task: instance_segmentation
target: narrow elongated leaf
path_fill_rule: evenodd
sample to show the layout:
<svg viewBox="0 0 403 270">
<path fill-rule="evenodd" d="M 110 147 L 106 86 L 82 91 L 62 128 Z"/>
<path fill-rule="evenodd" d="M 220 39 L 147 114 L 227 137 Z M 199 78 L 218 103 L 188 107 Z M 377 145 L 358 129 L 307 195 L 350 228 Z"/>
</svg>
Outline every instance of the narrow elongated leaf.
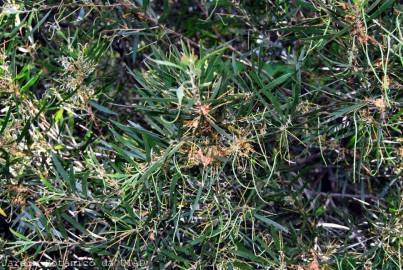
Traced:
<svg viewBox="0 0 403 270">
<path fill-rule="evenodd" d="M 256 218 L 265 223 L 268 225 L 273 226 L 277 229 L 284 232 L 289 233 L 289 230 L 285 227 L 278 223 L 264 216 L 258 214 L 254 214 L 255 218 Z"/>
</svg>

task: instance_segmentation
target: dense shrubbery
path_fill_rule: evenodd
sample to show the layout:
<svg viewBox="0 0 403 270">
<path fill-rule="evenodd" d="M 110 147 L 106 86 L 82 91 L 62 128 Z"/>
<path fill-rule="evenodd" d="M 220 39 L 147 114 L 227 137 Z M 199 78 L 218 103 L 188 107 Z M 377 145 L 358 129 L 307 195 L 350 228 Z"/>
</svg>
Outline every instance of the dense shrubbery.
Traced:
<svg viewBox="0 0 403 270">
<path fill-rule="evenodd" d="M 128 1 L 23 1 L 4 3 L 0 15 L 0 213 L 1 225 L 0 256 L 4 262 L 47 263 L 53 262 L 96 263 L 100 268 L 106 260 L 111 265 L 130 261 L 136 268 L 205 269 L 209 267 L 221 269 L 401 269 L 402 183 L 400 178 L 403 149 L 401 145 L 402 59 L 401 5 L 396 1 L 301 1 Z"/>
</svg>

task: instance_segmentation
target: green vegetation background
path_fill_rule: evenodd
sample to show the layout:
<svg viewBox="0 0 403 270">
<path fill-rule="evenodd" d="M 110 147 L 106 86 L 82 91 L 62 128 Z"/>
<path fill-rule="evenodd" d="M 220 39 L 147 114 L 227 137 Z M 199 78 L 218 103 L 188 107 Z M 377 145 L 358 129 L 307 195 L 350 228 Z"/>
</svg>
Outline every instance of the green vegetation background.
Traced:
<svg viewBox="0 0 403 270">
<path fill-rule="evenodd" d="M 116 267 L 121 262 L 134 262 L 138 269 L 402 269 L 402 129 L 402 5 L 393 0 L 349 1 L 294 0 L 240 1 L 219 0 L 177 1 L 169 0 L 67 1 L 1 1 L 0 26 L 0 257 L 2 262 L 38 263 L 91 261 L 101 268 L 105 260 Z"/>
</svg>

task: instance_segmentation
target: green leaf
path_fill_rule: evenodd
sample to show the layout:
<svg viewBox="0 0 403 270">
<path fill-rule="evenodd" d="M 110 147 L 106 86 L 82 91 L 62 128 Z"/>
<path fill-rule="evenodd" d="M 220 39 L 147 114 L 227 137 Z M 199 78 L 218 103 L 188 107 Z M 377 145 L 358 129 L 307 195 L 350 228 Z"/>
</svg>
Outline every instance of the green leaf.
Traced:
<svg viewBox="0 0 403 270">
<path fill-rule="evenodd" d="M 267 263 L 265 259 L 263 259 L 263 257 L 256 256 L 251 250 L 252 249 L 247 248 L 242 244 L 241 243 L 237 243 L 237 249 L 235 252 L 236 255 L 247 259 L 262 265 L 266 265 Z"/>
<path fill-rule="evenodd" d="M 93 107 L 99 111 L 100 111 L 106 114 L 115 115 L 119 115 L 115 112 L 114 112 L 106 107 L 99 104 L 94 101 L 90 100 L 92 101 L 89 101 L 89 104 Z"/>
<path fill-rule="evenodd" d="M 149 59 L 153 62 L 159 65 L 164 66 L 172 67 L 178 69 L 185 71 L 184 67 L 178 65 L 170 62 L 169 61 L 165 61 L 161 60 Z"/>
<path fill-rule="evenodd" d="M 7 217 L 7 215 L 1 207 L 0 208 L 0 215 L 4 216 L 2 217 Z"/>
<path fill-rule="evenodd" d="M 89 234 L 88 233 L 86 229 L 79 223 L 76 220 L 65 213 L 61 213 L 63 214 L 61 215 L 65 221 L 66 220 L 69 223 L 76 229 L 78 230 L 85 235 Z"/>
<path fill-rule="evenodd" d="M 70 180 L 69 174 L 68 173 L 64 168 L 60 161 L 58 156 L 52 153 L 52 158 L 53 164 L 57 172 L 62 178 L 67 184 Z"/>
<path fill-rule="evenodd" d="M 52 10 L 49 10 L 41 19 L 31 30 L 28 34 L 30 36 L 37 30 L 41 27 L 41 26 L 46 20 L 50 14 L 51 14 Z"/>
<path fill-rule="evenodd" d="M 54 120 L 55 118 L 55 123 L 61 122 L 63 119 L 64 108 L 62 107 L 55 113 Z"/>
<path fill-rule="evenodd" d="M 30 79 L 29 80 L 22 88 L 21 86 L 21 93 L 25 93 L 28 92 L 31 87 L 38 81 L 41 76 L 41 73 L 40 73 L 36 75 Z"/>
<path fill-rule="evenodd" d="M 277 229 L 286 233 L 289 233 L 289 230 L 285 227 L 278 223 L 264 216 L 258 214 L 254 214 L 254 217 L 267 224 L 268 225 L 273 226 Z"/>
<path fill-rule="evenodd" d="M 183 104 L 182 103 L 182 101 L 185 95 L 184 93 L 184 89 L 182 85 L 180 86 L 176 89 L 176 93 L 178 100 L 179 105 Z"/>
<path fill-rule="evenodd" d="M 3 133 L 6 128 L 9 121 L 10 121 L 11 111 L 11 106 L 7 111 L 7 113 L 2 122 L 2 124 L 0 130 L 0 136 Z"/>
<path fill-rule="evenodd" d="M 28 238 L 22 234 L 17 232 L 17 231 L 14 230 L 10 227 L 9 229 L 13 235 L 14 235 L 18 238 L 24 241 L 31 242 L 31 239 Z"/>
</svg>

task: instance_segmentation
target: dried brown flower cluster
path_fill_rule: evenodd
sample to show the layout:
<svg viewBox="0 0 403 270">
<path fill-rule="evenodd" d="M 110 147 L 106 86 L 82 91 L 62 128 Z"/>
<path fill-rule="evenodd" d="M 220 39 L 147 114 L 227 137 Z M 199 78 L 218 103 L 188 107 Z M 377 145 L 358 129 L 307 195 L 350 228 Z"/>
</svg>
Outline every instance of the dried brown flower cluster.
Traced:
<svg viewBox="0 0 403 270">
<path fill-rule="evenodd" d="M 374 45 L 378 46 L 381 44 L 373 37 L 368 35 L 361 15 L 360 10 L 355 4 L 353 7 L 352 14 L 350 15 L 346 15 L 344 18 L 345 20 L 353 25 L 352 32 L 353 35 L 358 39 L 359 43 L 364 45 L 368 43 L 369 42 Z"/>
<path fill-rule="evenodd" d="M 218 144 L 210 146 L 203 147 L 203 149 L 192 144 L 193 145 L 189 148 L 182 149 L 188 153 L 188 157 L 189 165 L 193 166 L 201 164 L 205 167 L 211 166 L 214 162 L 220 162 L 218 158 L 227 157 L 231 156 L 236 155 L 242 158 L 248 158 L 254 151 L 254 150 L 249 139 L 235 137 L 230 146 L 222 146 Z"/>
</svg>

